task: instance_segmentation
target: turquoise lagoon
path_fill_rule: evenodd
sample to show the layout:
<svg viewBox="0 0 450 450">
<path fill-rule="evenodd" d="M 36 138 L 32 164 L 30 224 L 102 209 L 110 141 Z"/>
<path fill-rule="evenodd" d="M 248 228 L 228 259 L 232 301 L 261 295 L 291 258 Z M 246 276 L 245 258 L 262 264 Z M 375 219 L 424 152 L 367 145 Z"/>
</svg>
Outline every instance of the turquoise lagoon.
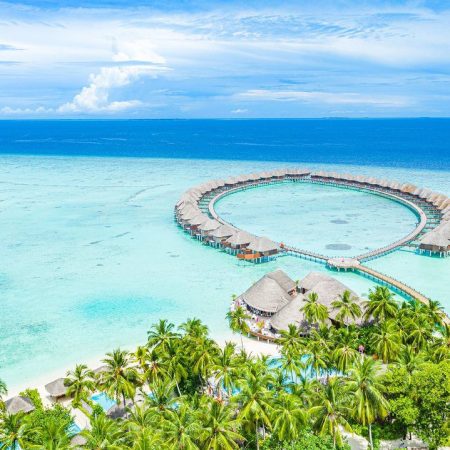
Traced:
<svg viewBox="0 0 450 450">
<path fill-rule="evenodd" d="M 327 270 L 322 265 L 291 257 L 283 257 L 264 265 L 248 264 L 191 240 L 173 222 L 173 206 L 182 191 L 193 185 L 209 179 L 287 165 L 279 162 L 226 161 L 135 158 L 12 156 L 2 155 L 0 161 L 0 374 L 10 387 L 32 382 L 36 376 L 57 371 L 97 357 L 118 346 L 128 347 L 144 341 L 150 325 L 164 317 L 178 324 L 190 317 L 198 317 L 207 323 L 214 337 L 220 339 L 231 337 L 225 318 L 232 294 L 239 294 L 270 269 L 283 268 L 296 280 L 312 270 Z M 370 195 L 308 185 L 287 185 L 243 192 L 224 199 L 217 207 L 229 220 L 254 232 L 330 255 L 359 253 L 397 239 L 414 227 L 416 218 L 410 211 L 395 203 Z M 401 250 L 369 263 L 375 268 L 395 276 L 443 303 L 450 312 L 450 260 L 420 256 L 408 250 Z M 316 164 L 313 168 L 350 172 L 408 181 L 450 194 L 450 172 L 362 166 Z M 373 282 L 351 273 L 334 275 L 362 295 L 366 295 Z"/>
</svg>

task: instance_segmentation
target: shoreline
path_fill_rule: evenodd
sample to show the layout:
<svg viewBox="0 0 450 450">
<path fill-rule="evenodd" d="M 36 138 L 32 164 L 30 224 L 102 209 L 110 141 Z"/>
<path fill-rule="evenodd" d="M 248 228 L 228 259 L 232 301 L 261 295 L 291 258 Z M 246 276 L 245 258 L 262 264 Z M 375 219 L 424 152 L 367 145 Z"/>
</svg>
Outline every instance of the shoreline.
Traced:
<svg viewBox="0 0 450 450">
<path fill-rule="evenodd" d="M 62 367 L 35 377 L 32 382 L 21 382 L 17 384 L 7 386 L 8 394 L 4 397 L 7 399 L 16 396 L 21 392 L 28 388 L 33 389 L 37 389 L 40 394 L 45 405 L 50 405 L 51 402 L 45 389 L 45 385 L 58 378 L 62 378 L 66 376 L 67 371 L 74 369 L 76 362 L 69 366 Z M 278 346 L 243 336 L 244 349 L 249 353 L 256 355 L 274 356 L 278 354 Z M 241 347 L 240 335 L 234 335 L 228 338 L 222 337 L 216 339 L 212 338 L 220 347 L 224 346 L 226 342 L 232 342 L 236 344 L 236 350 L 239 351 Z M 77 364 L 85 364 L 91 369 L 95 369 L 103 364 L 101 360 L 105 357 L 105 353 L 103 355 L 90 358 L 85 361 L 80 362 Z M 122 350 L 132 351 L 140 344 L 130 345 L 121 347 Z"/>
</svg>

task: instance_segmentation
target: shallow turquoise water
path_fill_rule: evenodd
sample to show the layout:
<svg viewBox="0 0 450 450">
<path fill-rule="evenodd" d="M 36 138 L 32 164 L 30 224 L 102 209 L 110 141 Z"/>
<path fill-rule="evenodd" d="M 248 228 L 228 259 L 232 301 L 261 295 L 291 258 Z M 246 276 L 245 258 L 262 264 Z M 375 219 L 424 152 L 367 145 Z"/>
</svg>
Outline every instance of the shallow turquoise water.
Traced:
<svg viewBox="0 0 450 450">
<path fill-rule="evenodd" d="M 269 186 L 238 192 L 224 198 L 217 203 L 216 210 L 223 218 L 241 228 L 260 236 L 264 235 L 293 246 L 331 256 L 355 256 L 397 241 L 412 231 L 416 227 L 417 217 L 413 212 L 400 204 L 372 194 L 310 183 L 288 183 Z"/>
<path fill-rule="evenodd" d="M 207 179 L 282 166 L 278 163 L 153 159 L 0 156 L 0 173 L 0 376 L 11 386 L 30 381 L 38 375 L 100 355 L 117 346 L 126 346 L 144 341 L 149 326 L 161 318 L 168 318 L 177 323 L 195 315 L 205 321 L 216 338 L 231 336 L 224 318 L 232 294 L 241 292 L 270 269 L 283 268 L 295 279 L 303 277 L 311 270 L 326 270 L 323 266 L 296 258 L 284 257 L 265 265 L 249 265 L 190 239 L 176 227 L 173 221 L 173 205 L 183 190 Z M 449 285 L 450 259 L 438 260 L 403 252 L 398 252 L 370 263 L 376 268 L 391 273 L 441 301 L 450 311 Z M 316 165 L 315 167 L 411 181 L 450 194 L 450 173 L 362 167 Z M 386 242 L 396 238 L 396 224 L 406 229 L 415 222 L 410 212 L 386 201 L 379 204 L 379 208 L 395 208 L 395 214 L 377 214 L 375 208 L 369 219 L 387 227 Z M 365 294 L 374 283 L 351 273 L 336 276 L 360 294 Z M 256 209 L 252 214 L 255 226 L 263 219 L 266 209 L 279 211 L 290 202 L 273 195 L 272 200 L 266 197 L 265 210 Z M 364 217 L 358 217 L 358 241 L 350 244 L 360 247 L 374 245 L 386 237 L 373 234 L 367 243 L 362 241 Z M 331 234 L 335 224 L 326 233 L 314 235 L 318 248 L 337 241 Z M 326 201 L 314 205 L 314 221 L 320 220 L 320 206 L 327 210 Z M 307 223 L 305 218 L 294 216 L 299 230 Z M 264 233 L 270 236 L 278 230 L 274 221 Z M 286 216 L 281 224 L 287 229 L 291 220 Z M 249 198 L 258 190 L 244 193 Z M 338 194 L 330 193 L 334 203 Z M 390 218 L 385 224 L 381 217 Z"/>
</svg>

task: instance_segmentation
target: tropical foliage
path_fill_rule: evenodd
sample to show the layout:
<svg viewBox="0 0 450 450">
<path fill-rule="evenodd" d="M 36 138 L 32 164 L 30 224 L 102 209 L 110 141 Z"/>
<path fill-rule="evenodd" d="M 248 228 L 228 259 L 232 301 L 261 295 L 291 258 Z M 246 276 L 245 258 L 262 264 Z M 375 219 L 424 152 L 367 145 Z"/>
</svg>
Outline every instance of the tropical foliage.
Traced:
<svg viewBox="0 0 450 450">
<path fill-rule="evenodd" d="M 66 449 L 77 446 L 74 435 L 83 440 L 85 449 L 208 450 L 233 449 L 314 450 L 348 449 L 345 436 L 353 431 L 365 434 L 371 448 L 376 448 L 380 438 L 406 436 L 412 433 L 426 442 L 431 449 L 448 444 L 450 409 L 450 333 L 439 304 L 434 302 L 427 306 L 414 302 L 399 305 L 391 293 L 381 287 L 371 292 L 365 312 L 355 308 L 353 298 L 345 293 L 332 305 L 338 312 L 337 320 L 326 324 L 324 312 L 314 296 L 310 297 L 304 311 L 313 325 L 306 334 L 293 325 L 280 334 L 278 341 L 280 356 L 276 358 L 248 355 L 242 347 L 230 342 L 221 347 L 209 337 L 207 328 L 199 319 L 189 319 L 178 327 L 164 319 L 150 328 L 147 342 L 132 352 L 116 349 L 105 356 L 101 370 L 93 371 L 85 365 L 78 365 L 68 373 L 65 381 L 73 406 L 89 416 L 90 426 L 81 432 L 73 427 L 72 413 L 59 405 L 45 408 L 32 390 L 22 393 L 32 399 L 36 409 L 30 413 L 9 414 L 3 402 L 0 414 L 0 448 L 15 449 L 23 448 Z M 246 311 L 238 308 L 228 315 L 231 328 L 242 335 L 248 332 Z M 113 416 L 92 402 L 92 393 L 101 391 L 117 404 Z M 356 328 L 351 319 L 364 316 L 371 324 Z M 5 400 L 6 386 L 0 382 L 0 394 Z"/>
</svg>

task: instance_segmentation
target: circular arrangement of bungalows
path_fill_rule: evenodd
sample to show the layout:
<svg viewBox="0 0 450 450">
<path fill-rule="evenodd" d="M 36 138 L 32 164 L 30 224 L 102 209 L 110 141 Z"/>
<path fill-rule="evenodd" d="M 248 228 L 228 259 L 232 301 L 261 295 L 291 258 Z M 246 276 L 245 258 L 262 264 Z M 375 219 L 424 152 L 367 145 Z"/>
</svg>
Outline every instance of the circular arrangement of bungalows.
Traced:
<svg viewBox="0 0 450 450">
<path fill-rule="evenodd" d="M 275 170 L 232 177 L 222 180 L 213 180 L 194 187 L 183 193 L 175 207 L 175 217 L 178 224 L 192 236 L 208 244 L 225 250 L 241 259 L 256 262 L 265 262 L 284 250 L 283 245 L 264 237 L 258 237 L 237 228 L 220 218 L 211 206 L 216 200 L 230 192 L 273 183 L 303 181 L 317 182 L 370 190 L 401 198 L 416 205 L 426 215 L 427 225 L 419 239 L 418 247 L 421 252 L 447 257 L 450 253 L 450 199 L 444 194 L 421 188 L 409 183 L 402 183 L 358 175 L 340 174 L 333 172 L 312 172 L 308 170 L 292 168 Z"/>
<path fill-rule="evenodd" d="M 272 340 L 278 337 L 280 331 L 286 330 L 291 323 L 299 329 L 301 334 L 307 335 L 314 324 L 309 323 L 302 309 L 307 304 L 306 300 L 308 295 L 313 292 L 317 294 L 318 302 L 326 307 L 328 311 L 328 317 L 324 323 L 340 322 L 337 318 L 339 310 L 333 307 L 333 302 L 338 299 L 347 291 L 354 302 L 358 303 L 361 309 L 364 310 L 364 302 L 358 297 L 356 293 L 340 282 L 327 274 L 319 272 L 311 272 L 296 284 L 286 273 L 279 269 L 265 275 L 242 294 L 237 297 L 230 306 L 232 311 L 237 307 L 244 307 L 248 312 L 250 316 L 247 323 L 251 334 L 261 339 Z M 363 320 L 357 317 L 350 322 L 361 325 Z"/>
</svg>

